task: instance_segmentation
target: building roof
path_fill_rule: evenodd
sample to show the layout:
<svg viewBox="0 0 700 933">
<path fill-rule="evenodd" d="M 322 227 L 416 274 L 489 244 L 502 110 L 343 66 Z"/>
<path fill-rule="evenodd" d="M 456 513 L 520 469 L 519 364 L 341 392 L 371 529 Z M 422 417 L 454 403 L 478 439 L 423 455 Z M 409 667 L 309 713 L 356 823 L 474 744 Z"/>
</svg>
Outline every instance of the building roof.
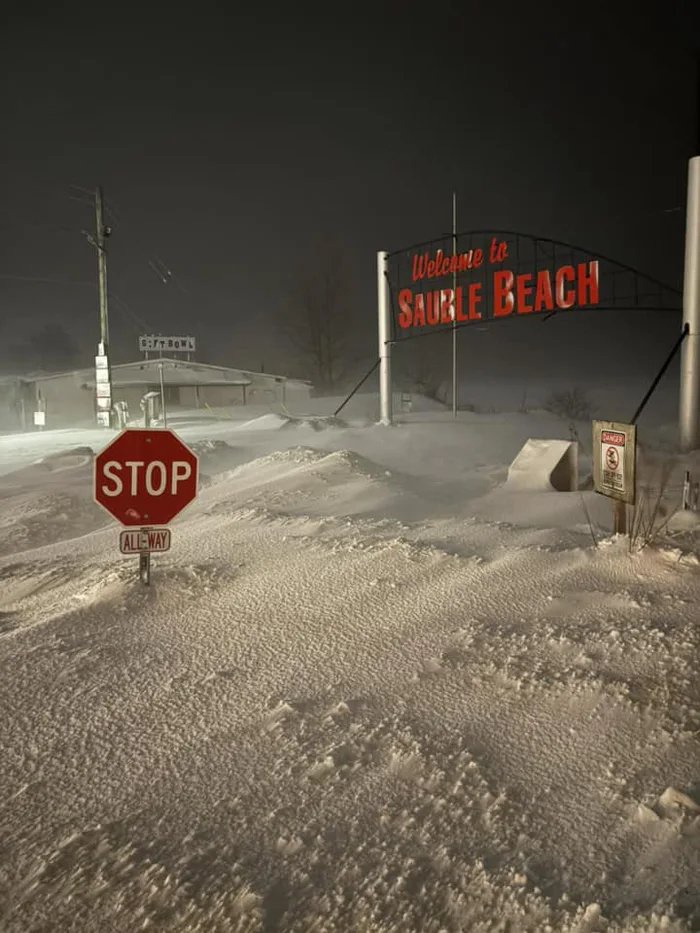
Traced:
<svg viewBox="0 0 700 933">
<path fill-rule="evenodd" d="M 116 388 L 145 384 L 159 384 L 161 376 L 161 364 L 163 385 L 172 386 L 246 386 L 251 384 L 251 378 L 240 370 L 176 360 L 162 359 L 115 365 L 111 367 L 112 385 Z M 94 377 L 91 371 L 92 378 L 87 382 L 94 385 Z"/>
<path fill-rule="evenodd" d="M 276 381 L 311 386 L 309 382 L 268 373 L 261 373 L 197 362 L 163 357 L 111 365 L 112 383 L 115 388 L 146 384 L 156 384 L 160 382 L 160 368 L 162 363 L 163 385 L 192 386 L 218 385 L 223 386 L 246 386 L 252 383 L 252 377 L 262 377 Z M 73 375 L 76 380 L 90 387 L 95 385 L 95 371 L 91 368 L 53 373 L 38 373 L 22 377 L 25 381 L 36 382 Z"/>
</svg>

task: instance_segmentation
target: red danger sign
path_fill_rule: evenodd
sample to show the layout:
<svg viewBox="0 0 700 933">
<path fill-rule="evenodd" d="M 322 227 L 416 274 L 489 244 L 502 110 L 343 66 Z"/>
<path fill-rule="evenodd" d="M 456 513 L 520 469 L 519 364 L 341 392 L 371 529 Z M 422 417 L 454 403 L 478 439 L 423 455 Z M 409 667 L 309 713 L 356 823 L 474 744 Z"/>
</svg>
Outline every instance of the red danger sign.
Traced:
<svg viewBox="0 0 700 933">
<path fill-rule="evenodd" d="M 620 447 L 624 447 L 626 435 L 622 432 L 610 431 L 601 431 L 601 444 L 611 444 Z"/>
<path fill-rule="evenodd" d="M 94 475 L 94 499 L 119 522 L 126 526 L 165 525 L 197 497 L 198 461 L 196 456 L 171 430 L 126 429 L 95 458 Z"/>
</svg>

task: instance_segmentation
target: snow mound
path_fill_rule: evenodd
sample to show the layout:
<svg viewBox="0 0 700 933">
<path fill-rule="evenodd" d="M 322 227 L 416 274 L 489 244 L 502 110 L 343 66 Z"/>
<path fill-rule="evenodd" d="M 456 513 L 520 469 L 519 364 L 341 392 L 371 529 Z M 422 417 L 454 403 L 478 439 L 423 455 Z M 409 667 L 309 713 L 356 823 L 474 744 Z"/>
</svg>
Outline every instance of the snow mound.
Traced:
<svg viewBox="0 0 700 933">
<path fill-rule="evenodd" d="M 87 478 L 91 478 L 91 468 L 94 455 L 93 449 L 89 447 L 77 447 L 49 454 L 27 465 L 6 473 L 0 479 L 0 496 L 4 488 L 13 490 L 59 484 L 63 486 L 81 484 Z M 67 474 L 59 478 L 57 474 Z"/>
<path fill-rule="evenodd" d="M 326 452 L 303 446 L 295 446 L 284 450 L 279 450 L 247 462 L 237 467 L 228 473 L 229 477 L 244 475 L 250 473 L 255 473 L 270 467 L 293 464 L 299 465 L 316 463 L 326 456 Z"/>
<path fill-rule="evenodd" d="M 49 455 L 34 463 L 0 477 L 0 555 L 20 552 L 80 536 L 105 525 L 109 520 L 107 514 L 93 502 L 92 466 L 94 453 L 91 447 L 77 447 Z"/>
<path fill-rule="evenodd" d="M 296 478 L 295 482 L 303 483 L 303 467 L 312 468 L 312 476 L 317 479 L 322 475 L 331 474 L 327 481 L 338 484 L 353 477 L 374 481 L 385 481 L 394 474 L 376 463 L 350 450 L 338 450 L 330 452 L 310 447 L 296 446 L 281 450 L 277 450 L 219 474 L 213 481 L 218 485 L 229 480 L 252 480 L 257 483 L 267 484 L 275 480 L 280 481 L 290 477 L 290 471 Z M 301 467 L 302 475 L 298 475 Z"/>
<path fill-rule="evenodd" d="M 188 444 L 189 448 L 199 457 L 214 453 L 227 452 L 231 450 L 231 446 L 226 441 L 214 439 L 207 439 L 200 441 L 195 441 Z"/>
<path fill-rule="evenodd" d="M 344 428 L 348 426 L 346 422 L 334 416 L 321 417 L 311 416 L 299 416 L 297 417 L 290 417 L 286 428 L 295 427 L 301 427 L 310 428 L 315 431 L 322 431 L 335 428 Z"/>
<path fill-rule="evenodd" d="M 285 416 L 273 413 L 269 413 L 242 423 L 236 427 L 237 430 L 244 431 L 273 430 L 277 430 L 285 427 L 289 425 L 290 419 Z"/>
<path fill-rule="evenodd" d="M 54 493 L 46 496 L 18 496 L 9 504 L 5 501 L 0 518 L 0 554 L 9 554 L 32 549 L 83 535 L 107 524 L 110 520 L 107 514 L 94 503 L 91 498 L 63 493 Z"/>
<path fill-rule="evenodd" d="M 90 447 L 86 446 L 82 446 L 48 455 L 38 462 L 51 472 L 59 472 L 65 470 L 83 467 L 91 463 L 94 457 L 94 450 Z"/>
<path fill-rule="evenodd" d="M 669 519 L 667 527 L 670 532 L 695 532 L 700 531 L 700 513 L 689 509 L 680 509 Z"/>
<path fill-rule="evenodd" d="M 261 477 L 280 467 L 297 466 L 314 466 L 373 479 L 385 479 L 393 474 L 367 458 L 346 449 L 331 452 L 304 446 L 295 446 L 284 450 L 279 450 L 247 462 L 217 477 L 217 481 L 256 474 Z"/>
<path fill-rule="evenodd" d="M 668 787 L 658 799 L 657 806 L 666 813 L 674 814 L 678 812 L 682 809 L 692 812 L 700 812 L 700 806 L 688 795 L 672 787 Z"/>
<path fill-rule="evenodd" d="M 329 454 L 323 457 L 323 463 L 330 468 L 340 468 L 349 473 L 375 480 L 384 480 L 393 474 L 371 460 L 350 450 L 343 449 Z"/>
</svg>

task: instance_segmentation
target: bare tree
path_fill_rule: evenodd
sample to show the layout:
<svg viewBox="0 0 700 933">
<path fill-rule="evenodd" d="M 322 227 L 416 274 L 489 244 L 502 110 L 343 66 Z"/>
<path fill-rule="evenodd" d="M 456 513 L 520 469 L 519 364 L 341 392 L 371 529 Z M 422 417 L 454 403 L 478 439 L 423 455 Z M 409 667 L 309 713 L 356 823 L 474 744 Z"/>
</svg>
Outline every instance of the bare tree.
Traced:
<svg viewBox="0 0 700 933">
<path fill-rule="evenodd" d="M 12 347 L 14 358 L 21 368 L 46 372 L 54 370 L 69 369 L 75 365 L 79 358 L 79 349 L 73 337 L 62 324 L 55 321 L 49 321 L 40 326 L 21 342 L 16 344 Z"/>
<path fill-rule="evenodd" d="M 343 380 L 348 362 L 347 356 L 351 302 L 351 277 L 344 251 L 338 243 L 328 242 L 315 251 L 314 258 L 303 266 L 298 279 L 292 287 L 290 305 L 284 319 L 283 330 L 288 339 L 308 368 L 309 373 L 317 387 L 325 391 L 333 390 Z"/>
</svg>

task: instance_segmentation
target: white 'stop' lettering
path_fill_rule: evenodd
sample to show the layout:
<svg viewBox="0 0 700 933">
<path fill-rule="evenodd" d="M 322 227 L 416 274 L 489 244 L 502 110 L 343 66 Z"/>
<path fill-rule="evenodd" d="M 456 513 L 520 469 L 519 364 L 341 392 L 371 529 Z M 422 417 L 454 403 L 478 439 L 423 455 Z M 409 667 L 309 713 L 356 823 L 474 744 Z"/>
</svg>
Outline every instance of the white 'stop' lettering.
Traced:
<svg viewBox="0 0 700 933">
<path fill-rule="evenodd" d="M 146 493 L 150 496 L 157 497 L 164 494 L 177 495 L 179 485 L 192 477 L 192 465 L 186 461 L 173 461 L 171 475 L 167 465 L 161 461 L 153 460 L 146 465 L 144 461 L 127 461 L 123 463 L 116 461 L 108 461 L 103 468 L 104 477 L 111 485 L 103 484 L 100 489 L 105 496 L 114 497 L 121 495 L 125 488 L 125 483 L 119 475 L 124 468 L 130 472 L 126 486 L 131 497 L 137 497 L 141 488 L 145 488 Z"/>
</svg>

